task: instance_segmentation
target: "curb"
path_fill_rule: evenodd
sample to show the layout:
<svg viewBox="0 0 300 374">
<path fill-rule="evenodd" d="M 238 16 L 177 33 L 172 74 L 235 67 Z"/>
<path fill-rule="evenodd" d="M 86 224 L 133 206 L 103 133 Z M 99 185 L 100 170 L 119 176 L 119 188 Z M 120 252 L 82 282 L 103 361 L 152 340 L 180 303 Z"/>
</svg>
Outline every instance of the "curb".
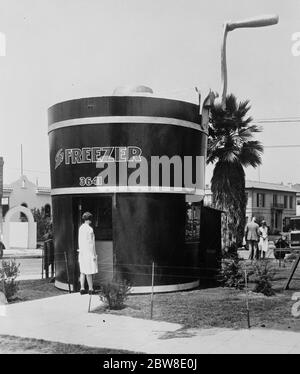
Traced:
<svg viewBox="0 0 300 374">
<path fill-rule="evenodd" d="M 6 255 L 5 257 L 5 254 L 2 258 L 3 260 L 8 259 L 42 259 L 42 256 L 40 255 L 29 255 L 25 256 L 19 255 Z"/>
</svg>

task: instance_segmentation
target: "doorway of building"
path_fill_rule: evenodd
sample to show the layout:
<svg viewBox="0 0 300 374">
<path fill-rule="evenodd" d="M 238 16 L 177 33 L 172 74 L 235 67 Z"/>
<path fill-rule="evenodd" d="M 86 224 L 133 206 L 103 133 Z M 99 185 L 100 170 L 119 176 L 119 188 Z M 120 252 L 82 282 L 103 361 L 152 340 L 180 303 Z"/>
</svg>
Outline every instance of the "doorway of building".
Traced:
<svg viewBox="0 0 300 374">
<path fill-rule="evenodd" d="M 73 200 L 73 207 L 75 228 L 75 243 L 78 244 L 78 229 L 82 222 L 81 217 L 84 212 L 90 212 L 93 216 L 92 226 L 95 234 L 95 242 L 99 272 L 94 277 L 95 285 L 102 283 L 111 281 L 113 277 L 113 244 L 112 221 L 112 196 L 107 196 L 92 195 L 88 196 L 75 197 Z"/>
<path fill-rule="evenodd" d="M 283 221 L 282 216 L 282 211 L 278 210 L 276 210 L 275 213 L 274 225 L 276 230 L 282 231 L 282 225 Z"/>
</svg>

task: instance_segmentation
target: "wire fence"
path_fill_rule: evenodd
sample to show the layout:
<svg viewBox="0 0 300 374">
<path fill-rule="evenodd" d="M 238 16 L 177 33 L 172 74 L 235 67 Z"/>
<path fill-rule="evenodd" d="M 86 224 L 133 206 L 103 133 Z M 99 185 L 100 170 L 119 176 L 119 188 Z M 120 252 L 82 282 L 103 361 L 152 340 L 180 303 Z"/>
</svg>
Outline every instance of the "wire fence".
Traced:
<svg viewBox="0 0 300 374">
<path fill-rule="evenodd" d="M 184 279 L 189 279 L 195 277 L 197 275 L 203 279 L 215 280 L 224 260 L 223 258 L 222 260 L 218 261 L 215 266 L 208 266 L 204 264 L 200 266 L 190 265 L 171 265 L 155 263 L 155 277 L 176 277 Z M 152 261 L 147 264 L 145 263 L 132 263 L 122 262 L 100 261 L 98 263 L 98 267 L 102 273 L 113 273 L 117 271 L 123 274 L 127 274 L 137 276 L 151 276 L 152 272 Z M 78 261 L 75 255 L 72 259 L 72 264 L 68 263 L 68 261 L 70 254 L 65 253 L 58 253 L 55 255 L 53 271 L 51 277 L 55 277 L 55 267 L 59 266 L 69 271 L 71 266 L 72 268 Z M 287 261 L 283 259 L 266 259 L 267 261 L 271 261 L 285 272 L 288 269 L 292 268 L 293 261 Z M 43 255 L 41 260 L 42 264 L 41 278 L 43 278 L 47 267 L 51 267 L 52 263 L 45 263 Z M 245 266 L 251 265 L 251 260 L 244 259 Z M 0 263 L 0 275 L 2 270 L 3 259 Z M 17 260 L 17 257 L 11 259 Z M 0 283 L 0 290 L 1 288 L 1 281 Z"/>
<path fill-rule="evenodd" d="M 170 265 L 155 263 L 155 271 L 154 276 L 156 279 L 165 278 L 173 278 L 179 280 L 183 280 L 197 278 L 204 280 L 216 281 L 219 272 L 222 265 L 226 260 L 222 259 L 216 263 L 216 266 L 212 267 L 204 264 L 200 266 L 188 265 Z M 152 277 L 152 261 L 148 264 L 142 263 L 135 263 L 100 261 L 98 264 L 99 273 L 104 274 L 122 274 L 134 277 Z M 272 263 L 284 272 L 285 272 L 291 269 L 293 265 L 293 261 L 287 261 L 283 259 L 277 259 L 262 259 L 258 261 L 272 261 Z M 55 267 L 59 266 L 67 272 L 68 267 L 65 253 L 57 253 L 55 260 Z M 252 261 L 244 258 L 244 267 L 251 266 Z M 294 277 L 293 280 L 299 280 L 299 278 Z M 73 261 L 78 262 L 74 258 Z"/>
<path fill-rule="evenodd" d="M 183 265 L 181 264 L 162 264 L 155 262 L 155 270 L 154 277 L 157 279 L 166 278 L 164 279 L 173 278 L 179 280 L 185 280 L 198 279 L 212 281 L 216 281 L 216 280 L 224 259 L 215 262 L 214 266 L 210 266 L 204 262 L 200 265 L 196 266 L 192 264 Z M 106 275 L 123 274 L 124 276 L 128 275 L 128 278 L 145 277 L 152 277 L 152 265 L 153 261 L 149 261 L 149 263 L 141 263 L 121 262 L 111 261 L 107 259 L 101 259 L 98 263 L 99 274 Z M 68 253 L 67 252 L 57 253 L 49 261 L 49 252 L 47 255 L 44 250 L 42 258 L 41 278 L 49 278 L 49 268 L 51 271 L 51 278 L 55 278 L 55 268 L 59 267 L 60 271 L 68 273 L 68 279 L 74 278 L 74 271 L 73 273 L 74 264 L 78 262 L 77 253 L 72 252 Z M 273 262 L 285 271 L 288 269 L 292 268 L 292 262 L 284 260 L 280 257 L 279 259 L 273 259 Z M 276 251 L 285 254 L 291 251 L 290 250 L 280 249 Z M 3 287 L 2 282 L 0 278 L 0 291 Z M 245 260 L 245 266 L 251 262 Z M 0 262 L 0 273 L 1 271 L 1 266 L 3 262 Z"/>
</svg>

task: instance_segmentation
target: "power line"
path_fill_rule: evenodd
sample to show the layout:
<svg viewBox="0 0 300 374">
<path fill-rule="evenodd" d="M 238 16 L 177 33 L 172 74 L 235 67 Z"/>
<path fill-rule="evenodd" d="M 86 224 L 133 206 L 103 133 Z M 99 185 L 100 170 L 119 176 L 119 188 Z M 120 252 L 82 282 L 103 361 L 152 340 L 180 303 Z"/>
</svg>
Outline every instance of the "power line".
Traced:
<svg viewBox="0 0 300 374">
<path fill-rule="evenodd" d="M 300 119 L 296 120 L 279 120 L 281 121 L 275 120 L 277 121 L 273 120 L 257 121 L 255 120 L 250 123 L 255 124 L 259 124 L 263 125 L 270 124 L 276 125 L 277 123 L 278 125 L 283 123 L 288 124 L 292 124 L 296 125 L 300 123 Z"/>
<path fill-rule="evenodd" d="M 48 173 L 48 171 L 36 170 L 27 169 L 23 169 L 24 171 L 38 173 L 50 174 L 50 170 Z M 20 168 L 5 168 L 8 170 L 20 170 Z"/>
<path fill-rule="evenodd" d="M 263 145 L 263 148 L 299 148 L 300 146 L 300 144 L 294 144 L 290 145 Z"/>
<path fill-rule="evenodd" d="M 287 120 L 285 119 L 292 120 L 298 119 L 300 118 L 299 114 L 298 116 L 291 116 L 289 117 L 285 116 L 281 117 L 277 117 L 261 118 L 257 118 L 255 119 L 259 121 L 272 120 L 276 121 L 279 120 Z"/>
<path fill-rule="evenodd" d="M 271 118 L 273 117 L 267 118 L 254 118 L 252 122 L 253 123 L 271 124 L 288 123 L 300 123 L 300 117 L 298 116 L 294 116 L 296 117 L 283 117 Z"/>
</svg>

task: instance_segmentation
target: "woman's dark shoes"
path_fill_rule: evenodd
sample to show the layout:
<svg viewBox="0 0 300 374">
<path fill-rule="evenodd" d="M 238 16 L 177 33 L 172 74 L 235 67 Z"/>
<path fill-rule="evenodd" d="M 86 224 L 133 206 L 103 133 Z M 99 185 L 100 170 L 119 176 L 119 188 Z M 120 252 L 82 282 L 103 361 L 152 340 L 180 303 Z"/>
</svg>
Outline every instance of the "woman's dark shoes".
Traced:
<svg viewBox="0 0 300 374">
<path fill-rule="evenodd" d="M 88 293 L 90 295 L 95 295 L 95 290 L 89 290 Z"/>
<path fill-rule="evenodd" d="M 87 293 L 87 291 L 85 289 L 81 289 L 80 291 L 80 295 L 88 294 Z"/>
</svg>

